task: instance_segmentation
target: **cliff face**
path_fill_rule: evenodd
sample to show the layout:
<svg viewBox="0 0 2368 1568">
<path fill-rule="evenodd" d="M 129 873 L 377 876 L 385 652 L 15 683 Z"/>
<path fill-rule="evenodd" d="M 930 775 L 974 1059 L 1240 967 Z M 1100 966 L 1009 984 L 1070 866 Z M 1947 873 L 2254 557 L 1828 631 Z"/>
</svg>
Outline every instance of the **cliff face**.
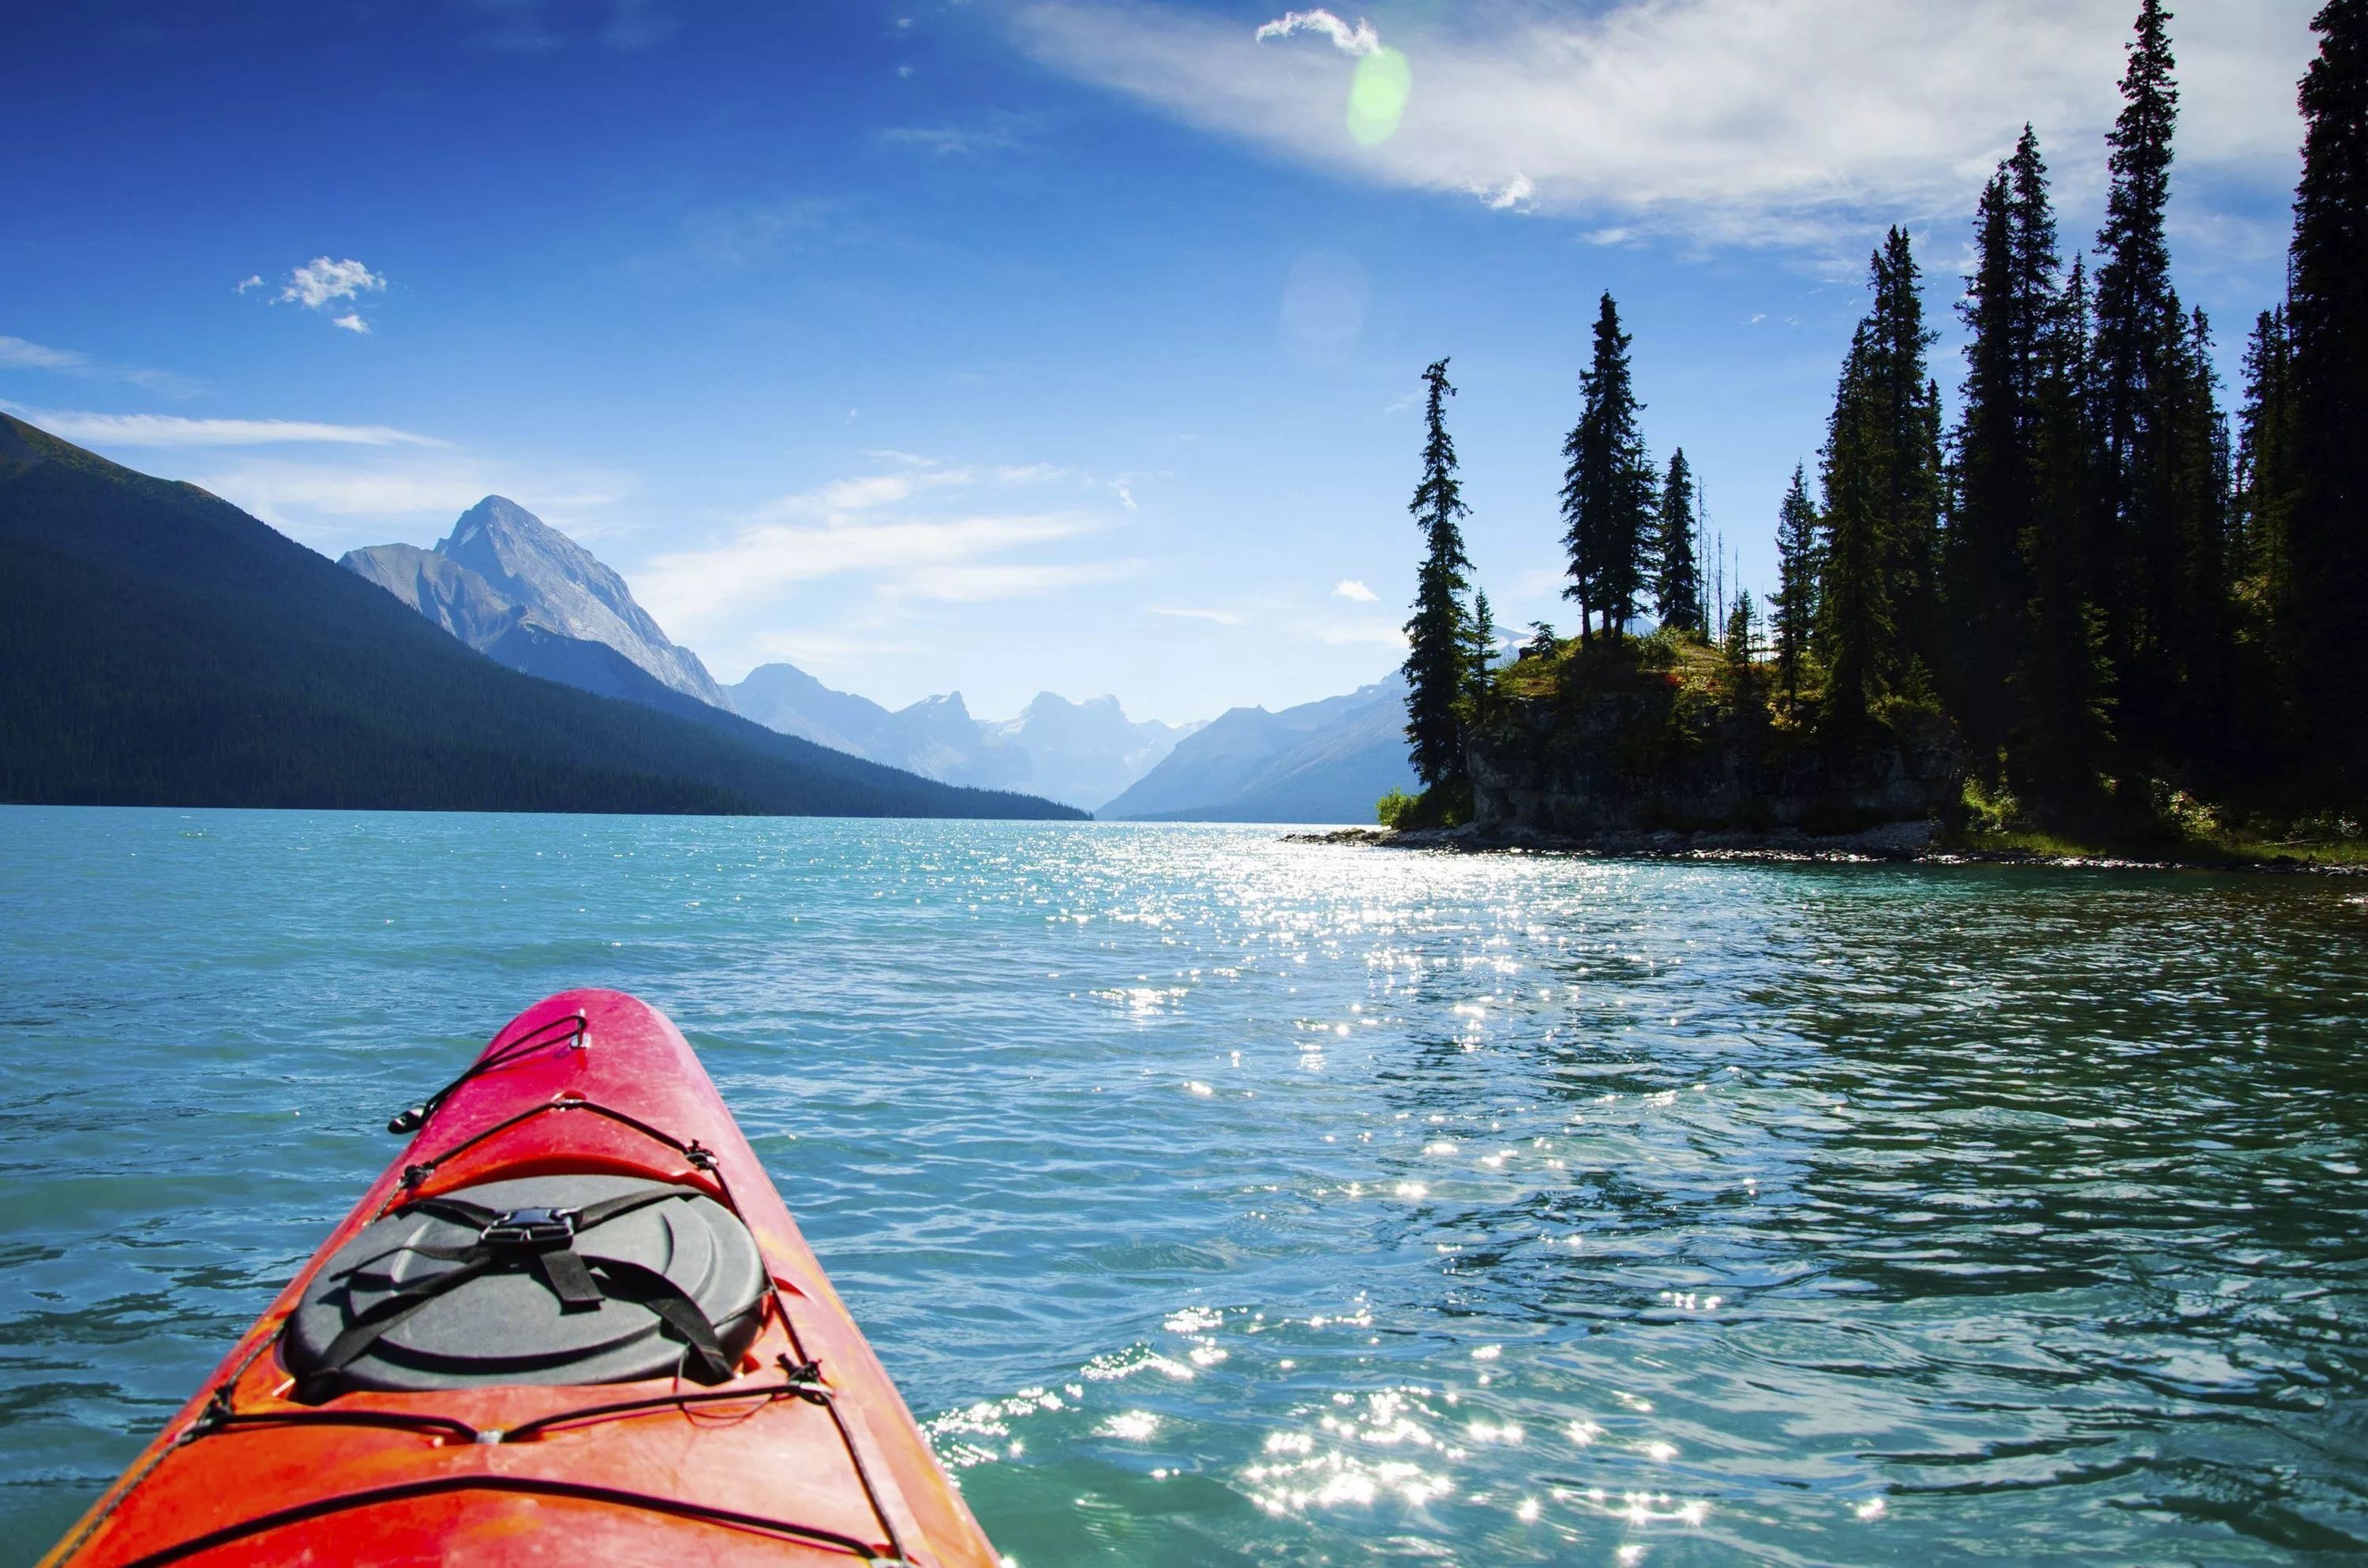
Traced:
<svg viewBox="0 0 2368 1568">
<path fill-rule="evenodd" d="M 1937 716 L 1913 712 L 1846 745 L 1773 725 L 1759 703 L 1725 704 L 1677 687 L 1648 683 L 1641 687 L 1512 699 L 1501 707 L 1466 752 L 1474 786 L 1474 822 L 1482 830 L 1522 829 L 1567 837 L 1642 831 L 1795 830 L 1809 834 L 1852 833 L 1886 824 L 1922 821 L 1957 799 L 1965 767 L 1954 727 Z"/>
</svg>

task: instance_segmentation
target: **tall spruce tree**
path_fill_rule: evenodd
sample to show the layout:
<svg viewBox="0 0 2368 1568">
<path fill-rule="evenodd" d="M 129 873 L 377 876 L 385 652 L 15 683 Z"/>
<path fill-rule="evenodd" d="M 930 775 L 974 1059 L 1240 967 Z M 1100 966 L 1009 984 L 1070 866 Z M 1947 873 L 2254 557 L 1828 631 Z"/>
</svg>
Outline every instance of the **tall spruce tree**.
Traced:
<svg viewBox="0 0 2368 1568">
<path fill-rule="evenodd" d="M 1459 524 L 1469 510 L 1461 499 L 1455 450 L 1443 421 L 1444 402 L 1455 390 L 1447 380 L 1448 360 L 1440 359 L 1422 372 L 1427 392 L 1423 475 L 1408 507 L 1423 535 L 1425 548 L 1411 618 L 1406 626 L 1409 652 L 1403 666 L 1408 684 L 1406 736 L 1416 774 L 1429 789 L 1460 787 L 1464 778 L 1463 734 L 1460 713 L 1469 669 L 1470 630 L 1463 598 L 1470 567 Z"/>
<path fill-rule="evenodd" d="M 1923 324 L 1918 273 L 1907 233 L 1895 226 L 1871 261 L 1872 307 L 1857 329 L 1839 385 L 1822 463 L 1826 501 L 1818 650 L 1827 671 L 1827 711 L 1845 725 L 1863 718 L 1876 699 L 1904 686 L 1913 687 L 1938 652 L 1937 568 L 1941 480 L 1938 393 L 1926 369 L 1926 353 L 1935 335 Z"/>
<path fill-rule="evenodd" d="M 1973 240 L 1974 267 L 1957 312 L 1965 317 L 1965 375 L 1956 431 L 1956 468 L 1944 579 L 1957 639 L 1945 667 L 1952 704 L 1968 733 L 1977 768 L 1999 750 L 2009 726 L 2006 685 L 2022 628 L 2022 529 L 2030 517 L 2035 475 L 2032 456 L 2036 387 L 2032 381 L 2032 341 L 2053 300 L 2032 295 L 2016 256 L 2013 176 L 2003 163 L 1983 191 Z M 2029 127 L 2023 130 L 2024 144 L 2037 159 Z"/>
<path fill-rule="evenodd" d="M 2282 637 L 2303 703 L 2301 728 L 2307 751 L 2348 773 L 2353 800 L 2368 790 L 2368 685 L 2358 673 L 2358 625 L 2368 598 L 2368 0 L 2330 0 L 2313 18 L 2320 47 L 2300 86 L 2300 101 L 2306 129 L 2291 256 L 2290 322 L 2294 412 L 2294 492 L 2287 527 L 2293 588 Z"/>
<path fill-rule="evenodd" d="M 2242 571 L 2257 617 L 2275 628 L 2290 615 L 2293 599 L 2289 532 L 2297 485 L 2297 415 L 2291 334 L 2283 304 L 2259 314 L 2245 354 L 2246 395 L 2239 415 L 2236 494 L 2237 536 L 2242 557 Z"/>
<path fill-rule="evenodd" d="M 1641 406 L 1634 394 L 1629 357 L 1631 339 L 1621 328 L 1616 303 L 1608 290 L 1601 296 L 1589 367 L 1581 376 L 1582 411 L 1564 447 L 1567 464 L 1561 499 L 1571 581 L 1563 592 L 1579 605 L 1581 641 L 1590 637 L 1594 618 L 1600 616 L 1605 632 L 1616 638 L 1634 611 L 1644 578 L 1644 550 L 1652 528 L 1656 480 L 1637 423 Z"/>
<path fill-rule="evenodd" d="M 1895 226 L 1875 258 L 1873 281 L 1876 299 L 1869 321 L 1874 350 L 1869 389 L 1882 424 L 1883 471 L 1881 478 L 1883 550 L 1889 597 L 1896 614 L 1902 674 L 1913 661 L 1933 669 L 1939 663 L 1938 574 L 1942 476 L 1941 404 L 1937 384 L 1929 374 L 1927 352 L 1938 335 L 1925 326 L 1918 269 L 1907 232 Z"/>
<path fill-rule="evenodd" d="M 2031 589 L 2024 640 L 2010 678 L 2009 783 L 2046 814 L 2081 819 L 2093 808 L 2110 740 L 2111 668 L 2105 651 L 2105 621 L 2092 597 L 2091 547 L 2112 499 L 2096 400 L 2089 293 L 2085 265 L 2077 258 L 2043 333 L 2034 406 L 2032 506 L 2021 536 L 2020 552 Z"/>
<path fill-rule="evenodd" d="M 1796 702 L 1816 622 L 1819 570 L 1817 539 L 1820 519 L 1805 487 L 1804 469 L 1798 465 L 1780 510 L 1777 533 L 1779 585 L 1772 608 L 1777 680 L 1789 701 Z"/>
<path fill-rule="evenodd" d="M 1468 627 L 1467 681 L 1470 690 L 1477 697 L 1485 692 L 1488 676 L 1496 657 L 1498 637 L 1487 595 L 1482 590 L 1475 593 Z"/>
<path fill-rule="evenodd" d="M 1662 627 L 1707 635 L 1700 563 L 1697 489 L 1681 447 L 1673 452 L 1663 484 L 1656 516 L 1654 586 L 1656 617 Z"/>
<path fill-rule="evenodd" d="M 1748 589 L 1739 587 L 1725 619 L 1723 635 L 1722 651 L 1729 665 L 1738 671 L 1748 671 L 1756 658 L 1759 623 L 1756 605 Z"/>
<path fill-rule="evenodd" d="M 2096 280 L 2094 388 L 2107 464 L 2110 498 L 2094 559 L 2121 712 L 2132 737 L 2152 753 L 2183 753 L 2212 745 L 2228 710 L 2225 491 L 2209 482 L 2225 443 L 2208 358 L 2171 283 L 2165 226 L 2179 99 L 2163 0 L 2143 0 L 2121 90 L 2124 103 L 2109 139 L 2112 178 Z"/>
<path fill-rule="evenodd" d="M 1863 722 L 1875 700 L 1891 690 L 1900 672 L 1886 538 L 1887 481 L 1891 434 L 1881 397 L 1881 349 L 1870 323 L 1862 322 L 1856 330 L 1840 377 L 1822 458 L 1824 535 L 1821 541 L 1816 649 L 1827 670 L 1825 718 L 1844 730 Z"/>
</svg>

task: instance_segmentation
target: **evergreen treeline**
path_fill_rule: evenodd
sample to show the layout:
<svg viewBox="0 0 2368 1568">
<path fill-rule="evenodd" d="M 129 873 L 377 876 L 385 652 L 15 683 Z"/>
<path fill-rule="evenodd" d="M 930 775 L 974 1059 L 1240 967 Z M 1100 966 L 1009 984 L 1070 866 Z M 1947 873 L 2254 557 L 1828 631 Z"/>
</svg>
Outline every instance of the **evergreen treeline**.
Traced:
<svg viewBox="0 0 2368 1568">
<path fill-rule="evenodd" d="M 1895 226 L 1870 259 L 1869 307 L 1846 352 L 1812 489 L 1798 469 L 1781 504 L 1764 694 L 1780 716 L 1839 744 L 1875 734 L 1902 707 L 1945 711 L 1965 740 L 1976 790 L 2043 820 L 2110 828 L 2153 816 L 2173 790 L 2188 790 L 2274 817 L 2355 805 L 2368 791 L 2368 683 L 2358 676 L 2352 622 L 2368 599 L 2368 0 L 2328 0 L 2312 23 L 2320 47 L 2299 92 L 2306 129 L 2286 296 L 2254 323 L 2233 434 L 2212 359 L 2212 324 L 2175 290 L 2166 230 L 2180 99 L 2163 0 L 2141 0 L 2110 144 L 2111 189 L 2093 261 L 2064 252 L 2039 137 L 2029 126 L 1981 192 L 1961 314 L 1968 335 L 1955 422 L 1945 429 L 1919 267 L 1908 233 Z M 1747 594 L 1716 629 L 1704 603 L 1697 488 L 1681 449 L 1657 472 L 1643 440 L 1628 336 L 1608 292 L 1600 300 L 1561 499 L 1580 647 L 1625 637 L 1648 590 L 1664 635 L 1703 640 L 1715 631 L 1737 675 L 1756 678 L 1759 625 Z M 1463 788 L 1464 765 L 1443 750 L 1452 714 L 1468 728 L 1486 707 L 1486 680 L 1424 651 L 1470 644 L 1445 632 L 1470 564 L 1438 504 L 1441 367 L 1433 367 L 1431 471 L 1416 500 L 1433 547 L 1407 669 L 1431 718 L 1416 756 L 1423 778 Z M 1531 651 L 1558 648 L 1543 626 Z"/>
</svg>

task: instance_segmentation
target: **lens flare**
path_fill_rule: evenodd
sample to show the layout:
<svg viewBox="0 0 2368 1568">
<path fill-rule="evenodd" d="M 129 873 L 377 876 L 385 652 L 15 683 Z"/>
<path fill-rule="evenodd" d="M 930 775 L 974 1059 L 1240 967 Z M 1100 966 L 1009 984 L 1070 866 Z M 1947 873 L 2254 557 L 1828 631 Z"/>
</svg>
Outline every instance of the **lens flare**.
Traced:
<svg viewBox="0 0 2368 1568">
<path fill-rule="evenodd" d="M 1412 74 L 1406 56 L 1395 49 L 1384 47 L 1359 59 L 1352 80 L 1346 122 L 1350 134 L 1359 143 L 1372 147 L 1389 139 L 1396 131 L 1409 94 Z"/>
</svg>

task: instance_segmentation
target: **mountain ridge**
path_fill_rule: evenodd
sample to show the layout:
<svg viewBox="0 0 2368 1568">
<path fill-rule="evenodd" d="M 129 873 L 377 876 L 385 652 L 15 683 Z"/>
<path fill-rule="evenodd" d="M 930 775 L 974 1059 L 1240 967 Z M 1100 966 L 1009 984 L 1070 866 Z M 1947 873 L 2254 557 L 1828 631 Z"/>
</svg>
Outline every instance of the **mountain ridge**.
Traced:
<svg viewBox="0 0 2368 1568">
<path fill-rule="evenodd" d="M 725 691 L 735 710 L 771 728 L 944 780 L 987 788 L 1023 789 L 1087 809 L 1122 791 L 1167 756 L 1178 742 L 1201 726 L 1128 720 L 1117 697 L 1105 695 L 1075 702 L 1049 690 L 1041 692 L 1013 720 L 982 721 L 972 715 L 960 691 L 940 693 L 894 710 L 858 695 L 835 690 L 791 664 L 760 665 Z"/>
<path fill-rule="evenodd" d="M 502 667 L 363 579 L 197 486 L 141 474 L 0 414 L 0 799 L 62 803 L 1057 818 L 1080 814 L 1043 800 L 955 788 L 785 737 L 666 687 L 683 714 L 592 695 Z M 620 658 L 619 679 L 655 679 Z"/>
<path fill-rule="evenodd" d="M 1260 706 L 1231 710 L 1178 744 L 1159 764 L 1096 812 L 1103 820 L 1360 823 L 1372 820 L 1375 801 L 1392 790 L 1417 789 L 1404 740 L 1404 676 L 1395 674 L 1349 693 L 1270 712 Z"/>
</svg>

